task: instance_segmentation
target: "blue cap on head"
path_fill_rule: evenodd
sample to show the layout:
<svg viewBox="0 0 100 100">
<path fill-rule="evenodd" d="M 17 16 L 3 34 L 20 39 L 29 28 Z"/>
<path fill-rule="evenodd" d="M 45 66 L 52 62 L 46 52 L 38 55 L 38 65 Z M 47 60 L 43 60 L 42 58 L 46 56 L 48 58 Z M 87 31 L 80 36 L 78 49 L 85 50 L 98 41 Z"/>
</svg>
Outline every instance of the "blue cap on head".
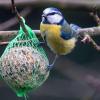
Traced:
<svg viewBox="0 0 100 100">
<path fill-rule="evenodd" d="M 59 9 L 52 7 L 48 7 L 50 8 L 46 8 L 43 12 L 46 16 L 47 15 L 50 13 L 57 13 L 61 15 L 63 14 L 59 11 L 61 10 L 57 10 Z"/>
<path fill-rule="evenodd" d="M 53 7 L 49 7 L 49 8 L 44 9 L 42 16 L 42 23 L 49 24 L 56 24 L 60 25 L 63 24 L 64 20 L 64 18 L 62 14 L 59 9 Z"/>
<path fill-rule="evenodd" d="M 53 7 L 50 7 L 46 9 L 50 9 L 56 11 L 60 11 L 58 9 Z"/>
</svg>

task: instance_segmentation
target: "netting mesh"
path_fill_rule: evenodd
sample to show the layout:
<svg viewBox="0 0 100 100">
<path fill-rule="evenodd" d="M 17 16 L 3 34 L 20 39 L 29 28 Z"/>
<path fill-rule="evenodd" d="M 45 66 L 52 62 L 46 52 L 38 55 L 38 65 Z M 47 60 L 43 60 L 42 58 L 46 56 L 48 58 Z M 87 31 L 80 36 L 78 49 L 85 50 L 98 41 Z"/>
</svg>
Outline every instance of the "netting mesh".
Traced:
<svg viewBox="0 0 100 100">
<path fill-rule="evenodd" d="M 25 24 L 25 21 L 23 17 L 21 17 L 21 21 L 24 23 L 26 34 L 24 31 L 22 27 L 20 27 L 20 31 L 19 29 L 18 34 L 15 39 L 12 40 L 7 47 L 4 53 L 4 54 L 8 51 L 10 51 L 8 50 L 14 47 L 22 47 L 23 46 L 32 47 L 36 49 L 38 50 L 36 51 L 38 51 L 45 56 L 46 60 L 48 60 L 46 55 L 43 49 L 43 48 L 38 46 L 40 42 L 39 41 L 35 34 L 30 27 Z"/>
<path fill-rule="evenodd" d="M 20 30 L 18 31 L 18 35 L 9 43 L 2 56 L 1 55 L 0 64 L 0 72 L 2 77 L 15 92 L 16 92 L 17 96 L 25 96 L 27 92 L 33 89 L 35 89 L 41 85 L 47 78 L 49 74 L 49 71 L 47 71 L 47 67 L 49 63 L 46 55 L 42 47 L 38 46 L 39 42 L 39 41 L 35 34 L 30 27 L 25 24 L 25 20 L 22 18 L 21 17 L 21 21 L 24 22 L 24 28 L 26 29 L 23 29 L 23 27 L 20 27 Z"/>
</svg>

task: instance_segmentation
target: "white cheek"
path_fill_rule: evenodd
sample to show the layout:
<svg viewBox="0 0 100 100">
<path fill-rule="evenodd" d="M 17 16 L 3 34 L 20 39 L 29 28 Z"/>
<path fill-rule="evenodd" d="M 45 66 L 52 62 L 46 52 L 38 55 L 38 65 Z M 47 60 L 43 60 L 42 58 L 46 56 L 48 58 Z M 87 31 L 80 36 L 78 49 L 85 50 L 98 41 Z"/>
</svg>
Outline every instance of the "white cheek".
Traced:
<svg viewBox="0 0 100 100">
<path fill-rule="evenodd" d="M 63 17 L 57 14 L 53 15 L 49 15 L 47 18 L 48 20 L 51 24 L 55 23 L 59 23 L 63 18 Z"/>
</svg>

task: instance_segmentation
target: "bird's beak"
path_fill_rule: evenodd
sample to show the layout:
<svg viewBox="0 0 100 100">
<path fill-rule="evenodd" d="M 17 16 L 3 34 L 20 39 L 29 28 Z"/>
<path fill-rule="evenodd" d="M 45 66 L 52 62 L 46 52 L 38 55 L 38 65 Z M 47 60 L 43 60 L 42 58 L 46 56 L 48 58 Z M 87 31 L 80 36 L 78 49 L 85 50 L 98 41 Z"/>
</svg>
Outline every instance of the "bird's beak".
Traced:
<svg viewBox="0 0 100 100">
<path fill-rule="evenodd" d="M 43 14 L 42 17 L 42 23 L 45 21 L 46 15 Z"/>
<path fill-rule="evenodd" d="M 46 17 L 46 15 L 44 14 L 42 14 L 42 17 Z"/>
</svg>

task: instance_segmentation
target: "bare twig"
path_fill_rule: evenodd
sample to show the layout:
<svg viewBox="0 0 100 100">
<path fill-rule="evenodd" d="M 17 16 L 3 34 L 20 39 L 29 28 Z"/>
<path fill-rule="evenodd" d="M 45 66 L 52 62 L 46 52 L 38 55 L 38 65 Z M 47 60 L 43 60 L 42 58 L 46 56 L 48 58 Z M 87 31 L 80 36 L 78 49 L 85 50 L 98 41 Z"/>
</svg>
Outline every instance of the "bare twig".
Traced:
<svg viewBox="0 0 100 100">
<path fill-rule="evenodd" d="M 91 38 L 90 42 L 93 47 L 98 51 L 100 51 L 100 46 L 96 44 L 96 43 L 91 37 L 90 40 Z M 0 43 L 0 45 L 4 45 L 9 43 L 9 41 L 5 41 L 3 39 Z M 11 31 L 0 31 L 0 33 L 3 32 L 1 33 L 6 33 L 6 35 L 9 34 L 10 33 L 11 35 Z M 38 35 L 40 35 L 40 31 L 38 30 L 33 30 L 33 32 L 34 32 Z M 12 31 L 12 35 L 16 35 L 17 33 L 17 31 Z M 19 41 L 22 42 L 26 42 L 24 41 Z M 9 36 L 10 35 L 8 35 L 8 36 Z M 4 37 L 5 37 L 5 36 L 4 35 Z"/>
<path fill-rule="evenodd" d="M 8 44 L 8 43 L 10 40 L 13 39 L 17 34 L 18 31 L 0 31 L 0 41 L 1 43 L 0 44 L 4 45 L 3 44 Z M 33 32 L 35 32 L 37 35 L 40 35 L 40 30 L 33 30 Z M 7 42 L 8 41 L 8 42 Z"/>
<path fill-rule="evenodd" d="M 94 11 L 89 14 L 94 18 L 94 19 L 99 27 L 100 25 L 100 19 L 97 13 L 96 6 L 95 6 L 93 10 Z M 90 41 L 94 48 L 98 51 L 100 51 L 100 47 L 90 36 L 91 41 Z"/>
<path fill-rule="evenodd" d="M 86 33 L 90 35 L 91 36 L 100 36 L 100 26 L 97 26 L 97 27 L 83 28 L 78 30 L 79 34 L 83 34 Z M 15 31 L 0 31 L 0 41 L 7 40 L 8 40 L 10 36 L 10 39 L 12 37 L 16 35 L 17 35 L 17 30 Z M 40 35 L 40 30 L 32 30 L 37 34 L 35 35 Z M 5 38 L 5 39 L 4 40 L 4 38 Z"/>
<path fill-rule="evenodd" d="M 90 31 L 94 31 L 93 28 L 89 31 L 89 28 L 87 28 L 87 30 L 82 32 L 82 34 L 80 30 L 80 37 L 81 35 L 84 36 L 83 41 L 82 39 L 83 43 L 85 38 L 87 39 L 87 43 L 91 43 L 92 46 L 98 51 L 100 51 L 100 46 L 92 39 L 91 34 L 88 34 L 92 32 Z M 87 31 L 88 31 L 88 32 L 87 33 Z M 84 33 L 85 33 L 85 34 L 84 35 Z M 100 33 L 99 32 L 99 34 L 100 34 Z M 92 35 L 93 37 L 93 34 Z M 85 41 L 86 41 L 86 40 L 85 39 Z"/>
<path fill-rule="evenodd" d="M 87 7 L 88 8 L 93 7 L 94 3 L 96 4 L 97 8 L 100 8 L 100 1 L 98 0 L 73 0 L 75 1 L 71 0 L 16 0 L 16 5 L 19 6 L 17 5 L 21 6 L 24 5 L 22 6 L 29 5 L 35 5 L 39 6 L 41 4 L 42 5 L 49 4 L 47 5 L 54 4 L 61 6 L 63 5 L 68 8 L 73 8 L 82 6 L 83 7 Z M 2 7 L 6 6 L 4 7 L 10 6 L 10 2 L 7 1 L 9 0 L 0 0 L 0 6 L 4 6 Z M 74 3 L 74 7 L 73 5 Z"/>
<path fill-rule="evenodd" d="M 91 36 L 96 36 L 100 35 L 100 26 L 96 26 L 98 27 L 85 28 L 81 29 L 78 30 L 79 34 L 83 34 L 86 33 L 90 35 Z M 11 38 L 17 35 L 17 31 L 0 31 L 0 41 L 3 42 L 9 41 Z M 35 35 L 40 35 L 40 30 L 32 30 L 37 34 Z M 95 44 L 94 42 L 93 44 Z"/>
<path fill-rule="evenodd" d="M 19 21 L 21 18 L 21 17 L 18 11 L 17 10 L 16 6 L 15 5 L 15 1 L 13 0 L 11 0 L 12 5 L 12 9 L 13 13 L 15 13 Z"/>
<path fill-rule="evenodd" d="M 95 20 L 98 25 L 100 25 L 100 20 L 97 14 L 98 13 L 95 13 L 91 12 L 90 14 Z"/>
<path fill-rule="evenodd" d="M 90 42 L 94 48 L 98 51 L 100 51 L 100 47 L 91 37 L 91 41 Z"/>
<path fill-rule="evenodd" d="M 96 36 L 100 35 L 100 26 L 98 26 L 96 27 L 84 28 L 78 30 L 79 34 L 83 34 L 86 33 L 90 35 L 91 36 Z"/>
<path fill-rule="evenodd" d="M 95 4 L 92 10 L 93 11 L 89 13 L 94 19 L 99 27 L 100 23 L 100 19 L 97 13 L 97 8 Z"/>
<path fill-rule="evenodd" d="M 9 28 L 17 24 L 18 22 L 16 18 L 16 17 L 10 19 L 9 20 L 4 22 L 0 24 L 0 30 L 4 30 Z M 24 17 L 25 17 L 31 12 L 32 8 L 28 7 L 24 9 L 23 9 L 19 14 L 23 16 Z"/>
<path fill-rule="evenodd" d="M 25 24 L 22 17 L 17 10 L 15 3 L 15 1 L 13 0 L 11 0 L 12 5 L 12 9 L 13 11 L 16 15 L 20 25 L 21 25 L 22 28 L 25 33 L 26 36 L 28 34 L 28 30 L 26 29 Z"/>
</svg>

